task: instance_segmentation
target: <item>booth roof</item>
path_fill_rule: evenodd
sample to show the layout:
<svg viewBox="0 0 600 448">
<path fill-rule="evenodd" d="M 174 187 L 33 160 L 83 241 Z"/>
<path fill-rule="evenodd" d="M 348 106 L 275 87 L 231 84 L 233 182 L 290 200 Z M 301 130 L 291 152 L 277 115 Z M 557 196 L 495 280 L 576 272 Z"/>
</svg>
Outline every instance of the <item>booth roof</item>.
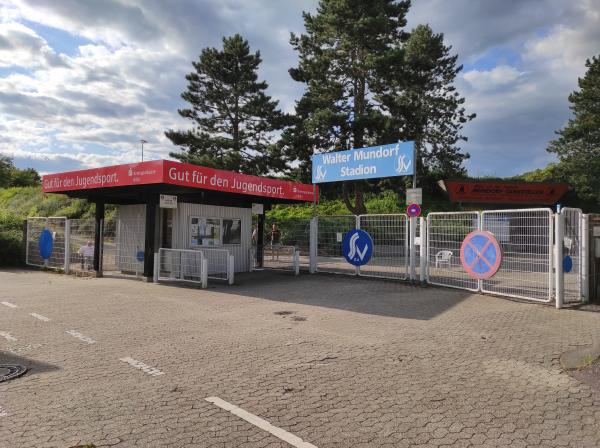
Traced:
<svg viewBox="0 0 600 448">
<path fill-rule="evenodd" d="M 313 195 L 318 195 L 317 189 L 313 185 L 249 175 L 167 160 L 151 161 L 52 174 L 42 176 L 42 190 L 47 193 L 61 193 L 72 197 L 83 198 L 96 202 L 123 204 L 143 203 L 154 199 L 159 194 L 176 194 L 180 202 L 216 203 L 222 205 L 248 205 L 253 202 L 267 204 L 305 202 L 313 202 Z"/>
</svg>

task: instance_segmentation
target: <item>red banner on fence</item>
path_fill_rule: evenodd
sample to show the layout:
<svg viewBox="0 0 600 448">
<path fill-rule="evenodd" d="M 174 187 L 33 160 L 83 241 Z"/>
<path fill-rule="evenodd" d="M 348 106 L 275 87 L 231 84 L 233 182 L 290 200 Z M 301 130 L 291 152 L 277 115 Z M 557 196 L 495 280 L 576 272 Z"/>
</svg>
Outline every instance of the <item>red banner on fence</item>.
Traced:
<svg viewBox="0 0 600 448">
<path fill-rule="evenodd" d="M 510 203 L 529 204 L 538 204 L 551 205 L 556 203 L 569 188 L 568 184 L 554 183 L 497 182 L 479 181 L 444 181 L 448 193 L 452 202 L 473 202 L 477 203 L 492 202 L 506 204 Z"/>
<path fill-rule="evenodd" d="M 248 175 L 166 160 L 153 161 L 52 174 L 43 176 L 42 181 L 42 188 L 44 192 L 55 193 L 78 190 L 84 190 L 137 185 L 164 184 L 178 185 L 187 187 L 274 198 L 307 201 L 313 201 L 313 185 Z"/>
</svg>

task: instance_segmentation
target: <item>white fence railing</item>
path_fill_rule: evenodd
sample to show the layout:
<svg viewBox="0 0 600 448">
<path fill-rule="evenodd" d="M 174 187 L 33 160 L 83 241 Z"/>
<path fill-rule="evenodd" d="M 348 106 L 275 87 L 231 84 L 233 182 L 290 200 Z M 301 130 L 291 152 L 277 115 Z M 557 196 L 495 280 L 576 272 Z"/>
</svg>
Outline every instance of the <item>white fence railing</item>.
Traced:
<svg viewBox="0 0 600 448">
<path fill-rule="evenodd" d="M 584 303 L 588 297 L 588 216 L 578 209 L 565 208 L 555 215 L 547 208 L 527 209 L 429 213 L 426 219 L 410 220 L 405 214 L 320 216 L 313 218 L 308 226 L 305 219 L 293 227 L 309 233 L 303 238 L 300 230 L 288 232 L 303 248 L 291 245 L 274 246 L 264 245 L 263 267 L 299 272 L 302 254 L 308 258 L 310 271 L 399 279 L 424 280 L 431 284 L 540 302 L 555 301 L 556 305 Z M 95 228 L 93 220 L 68 220 L 63 217 L 36 217 L 27 219 L 26 262 L 30 265 L 76 272 L 93 270 L 93 260 L 86 248 L 94 239 Z M 202 278 L 228 281 L 231 285 L 234 280 L 234 258 L 227 249 L 205 248 L 198 250 L 161 248 L 156 259 L 157 278 L 161 281 L 184 281 L 204 284 Z M 138 273 L 143 272 L 143 224 L 117 220 L 105 220 L 101 226 L 103 244 L 101 254 L 105 269 Z M 475 229 L 491 232 L 499 243 L 502 259 L 499 269 L 491 278 L 479 280 L 469 275 L 461 264 L 460 249 L 465 237 Z M 368 264 L 357 268 L 346 262 L 342 252 L 342 242 L 346 232 L 359 227 L 369 233 L 374 243 L 373 257 Z M 45 239 L 52 238 L 52 252 L 44 259 L 39 245 L 42 232 Z"/>
<path fill-rule="evenodd" d="M 208 264 L 203 252 L 198 250 L 171 249 L 165 248 L 160 248 L 158 256 L 157 278 L 158 281 L 167 281 L 186 282 L 199 284 L 206 289 L 207 284 Z"/>
</svg>

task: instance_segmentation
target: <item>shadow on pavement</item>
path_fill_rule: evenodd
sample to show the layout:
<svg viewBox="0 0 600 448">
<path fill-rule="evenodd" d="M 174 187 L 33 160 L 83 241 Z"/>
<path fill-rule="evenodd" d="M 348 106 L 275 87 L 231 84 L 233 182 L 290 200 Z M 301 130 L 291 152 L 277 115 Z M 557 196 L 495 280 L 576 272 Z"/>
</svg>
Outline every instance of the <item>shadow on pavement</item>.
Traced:
<svg viewBox="0 0 600 448">
<path fill-rule="evenodd" d="M 41 373 L 59 370 L 59 367 L 54 365 L 45 363 L 21 356 L 17 355 L 13 353 L 0 350 L 0 364 L 15 364 L 25 366 L 28 370 L 25 374 L 25 376 L 29 376 L 33 375 L 37 373 Z"/>
<path fill-rule="evenodd" d="M 304 273 L 297 277 L 287 272 L 265 270 L 242 274 L 236 274 L 235 285 L 231 286 L 219 283 L 210 283 L 210 289 L 223 293 L 227 293 L 281 302 L 317 306 L 374 315 L 409 319 L 428 320 L 444 312 L 460 303 L 472 294 L 466 291 L 414 286 L 395 281 L 338 275 L 317 274 L 313 275 Z"/>
</svg>

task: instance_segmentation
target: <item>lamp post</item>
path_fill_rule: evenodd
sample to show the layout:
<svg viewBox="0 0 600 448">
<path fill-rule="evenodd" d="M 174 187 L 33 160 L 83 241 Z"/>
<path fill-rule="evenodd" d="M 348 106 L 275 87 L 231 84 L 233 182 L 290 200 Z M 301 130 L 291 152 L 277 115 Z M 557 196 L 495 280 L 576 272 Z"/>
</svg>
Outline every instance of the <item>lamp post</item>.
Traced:
<svg viewBox="0 0 600 448">
<path fill-rule="evenodd" d="M 142 139 L 140 140 L 141 144 L 141 149 L 142 155 L 141 159 L 143 163 L 144 160 L 144 144 L 149 142 L 145 141 L 147 140 Z"/>
</svg>

